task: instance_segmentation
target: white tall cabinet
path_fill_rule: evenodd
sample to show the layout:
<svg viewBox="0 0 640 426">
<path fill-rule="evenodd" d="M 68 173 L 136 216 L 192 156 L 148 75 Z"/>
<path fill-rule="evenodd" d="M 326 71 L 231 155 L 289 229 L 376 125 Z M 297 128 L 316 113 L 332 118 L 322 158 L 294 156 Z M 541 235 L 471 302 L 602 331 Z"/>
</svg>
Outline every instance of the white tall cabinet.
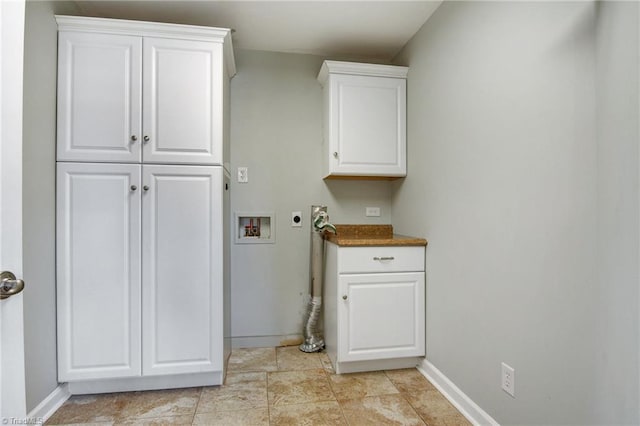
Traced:
<svg viewBox="0 0 640 426">
<path fill-rule="evenodd" d="M 228 157 L 228 124 L 229 80 L 235 72 L 229 29 L 223 29 L 107 19 L 57 16 L 59 31 L 57 185 L 58 374 L 60 382 L 69 382 L 72 393 L 97 392 L 222 384 L 225 360 L 230 352 L 227 320 L 229 275 L 225 270 L 228 239 L 224 219 L 229 217 L 225 164 Z"/>
</svg>

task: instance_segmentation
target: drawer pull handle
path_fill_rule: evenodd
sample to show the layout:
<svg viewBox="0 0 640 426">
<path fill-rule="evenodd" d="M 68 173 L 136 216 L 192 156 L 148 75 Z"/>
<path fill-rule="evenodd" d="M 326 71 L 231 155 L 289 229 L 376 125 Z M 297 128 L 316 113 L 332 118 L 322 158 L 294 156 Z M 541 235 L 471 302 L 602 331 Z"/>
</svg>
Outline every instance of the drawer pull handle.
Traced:
<svg viewBox="0 0 640 426">
<path fill-rule="evenodd" d="M 374 257 L 373 260 L 377 261 L 381 261 L 394 260 L 394 257 L 392 256 L 389 256 L 385 257 Z"/>
</svg>

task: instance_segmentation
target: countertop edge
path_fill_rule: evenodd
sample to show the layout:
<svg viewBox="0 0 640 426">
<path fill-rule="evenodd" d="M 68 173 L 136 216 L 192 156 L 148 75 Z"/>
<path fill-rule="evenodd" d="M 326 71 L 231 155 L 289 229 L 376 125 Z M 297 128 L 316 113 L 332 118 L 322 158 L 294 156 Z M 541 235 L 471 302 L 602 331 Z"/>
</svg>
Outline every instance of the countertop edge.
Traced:
<svg viewBox="0 0 640 426">
<path fill-rule="evenodd" d="M 394 234 L 392 238 L 378 238 L 356 237 L 358 238 L 350 237 L 341 237 L 334 234 L 325 234 L 325 240 L 342 247 L 357 247 L 380 246 L 427 246 L 428 242 L 426 239 Z"/>
</svg>

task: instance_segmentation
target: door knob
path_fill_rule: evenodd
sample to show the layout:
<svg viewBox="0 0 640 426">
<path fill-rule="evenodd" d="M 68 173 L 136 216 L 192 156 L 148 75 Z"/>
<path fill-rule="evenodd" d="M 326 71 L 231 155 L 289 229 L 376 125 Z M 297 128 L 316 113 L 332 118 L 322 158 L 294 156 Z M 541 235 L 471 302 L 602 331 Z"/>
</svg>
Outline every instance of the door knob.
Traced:
<svg viewBox="0 0 640 426">
<path fill-rule="evenodd" d="M 11 296 L 21 292 L 24 288 L 24 281 L 20 279 L 16 279 L 15 275 L 8 271 L 2 271 L 0 274 L 0 300 L 5 299 Z"/>
</svg>

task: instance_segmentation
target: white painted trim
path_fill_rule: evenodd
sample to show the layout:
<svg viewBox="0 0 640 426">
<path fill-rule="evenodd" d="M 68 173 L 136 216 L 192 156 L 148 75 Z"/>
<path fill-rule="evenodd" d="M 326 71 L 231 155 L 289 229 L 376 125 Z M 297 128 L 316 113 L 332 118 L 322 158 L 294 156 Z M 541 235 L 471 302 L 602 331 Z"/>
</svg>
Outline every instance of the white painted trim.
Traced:
<svg viewBox="0 0 640 426">
<path fill-rule="evenodd" d="M 172 38 L 221 43 L 223 44 L 224 60 L 230 78 L 236 74 L 236 67 L 234 58 L 231 33 L 231 29 L 200 26 L 116 19 L 55 15 L 59 31 L 75 31 L 140 36 Z"/>
<path fill-rule="evenodd" d="M 205 373 L 194 373 L 160 376 L 147 376 L 124 378 L 91 380 L 83 381 L 75 381 L 67 383 L 69 391 L 72 395 L 81 394 L 87 394 L 121 392 L 140 391 L 183 388 L 192 387 L 213 386 L 217 386 L 222 384 L 224 380 L 224 375 L 222 371 L 214 371 Z"/>
<path fill-rule="evenodd" d="M 407 357 L 405 358 L 382 359 L 378 360 L 357 361 L 333 363 L 336 374 L 344 374 L 360 372 L 400 369 L 401 369 L 418 367 L 420 357 Z"/>
<path fill-rule="evenodd" d="M 418 365 L 418 369 L 449 401 L 453 405 L 471 422 L 476 425 L 486 425 L 499 426 L 499 423 L 494 419 L 464 393 L 449 379 L 430 362 L 425 359 Z"/>
<path fill-rule="evenodd" d="M 54 15 L 60 31 L 104 32 L 130 35 L 135 36 L 146 36 L 179 38 L 183 37 L 207 40 L 218 39 L 215 41 L 224 42 L 226 37 L 230 35 L 230 30 L 222 28 L 177 24 L 117 19 Z"/>
<path fill-rule="evenodd" d="M 343 74 L 363 76 L 398 78 L 405 79 L 407 76 L 409 68 L 404 66 L 374 64 L 350 62 L 336 61 L 325 60 L 322 66 L 317 78 L 320 83 L 324 84 L 330 74 Z"/>
<path fill-rule="evenodd" d="M 640 72 L 638 76 L 639 79 L 637 88 L 638 92 L 638 100 L 637 98 L 638 111 L 640 114 Z M 639 49 L 638 54 L 639 64 L 640 62 L 640 31 L 639 31 L 637 40 Z M 640 24 L 640 5 L 638 5 L 636 18 L 638 19 L 638 23 Z M 637 130 L 638 132 L 637 136 L 640 136 L 640 115 L 638 118 L 638 126 Z M 636 409 L 638 418 L 640 418 L 640 405 L 637 405 Z M 638 353 L 640 353 L 640 332 L 638 336 Z M 638 180 L 640 183 L 640 167 L 638 167 Z M 640 149 L 639 151 L 637 161 L 640 166 Z M 636 319 L 639 324 L 640 322 L 640 311 Z M 638 303 L 640 303 L 640 292 L 638 292 Z M 640 370 L 637 379 L 640 383 Z M 640 357 L 635 361 L 640 364 Z M 640 278 L 637 284 L 640 289 Z M 640 252 L 639 254 L 638 261 L 640 265 Z M 640 238 L 640 234 L 636 237 Z M 640 214 L 638 218 L 640 221 Z"/>
<path fill-rule="evenodd" d="M 41 424 L 48 420 L 69 398 L 71 394 L 66 383 L 58 385 L 41 403 L 28 413 L 27 419 L 35 419 L 42 420 Z"/>
</svg>

